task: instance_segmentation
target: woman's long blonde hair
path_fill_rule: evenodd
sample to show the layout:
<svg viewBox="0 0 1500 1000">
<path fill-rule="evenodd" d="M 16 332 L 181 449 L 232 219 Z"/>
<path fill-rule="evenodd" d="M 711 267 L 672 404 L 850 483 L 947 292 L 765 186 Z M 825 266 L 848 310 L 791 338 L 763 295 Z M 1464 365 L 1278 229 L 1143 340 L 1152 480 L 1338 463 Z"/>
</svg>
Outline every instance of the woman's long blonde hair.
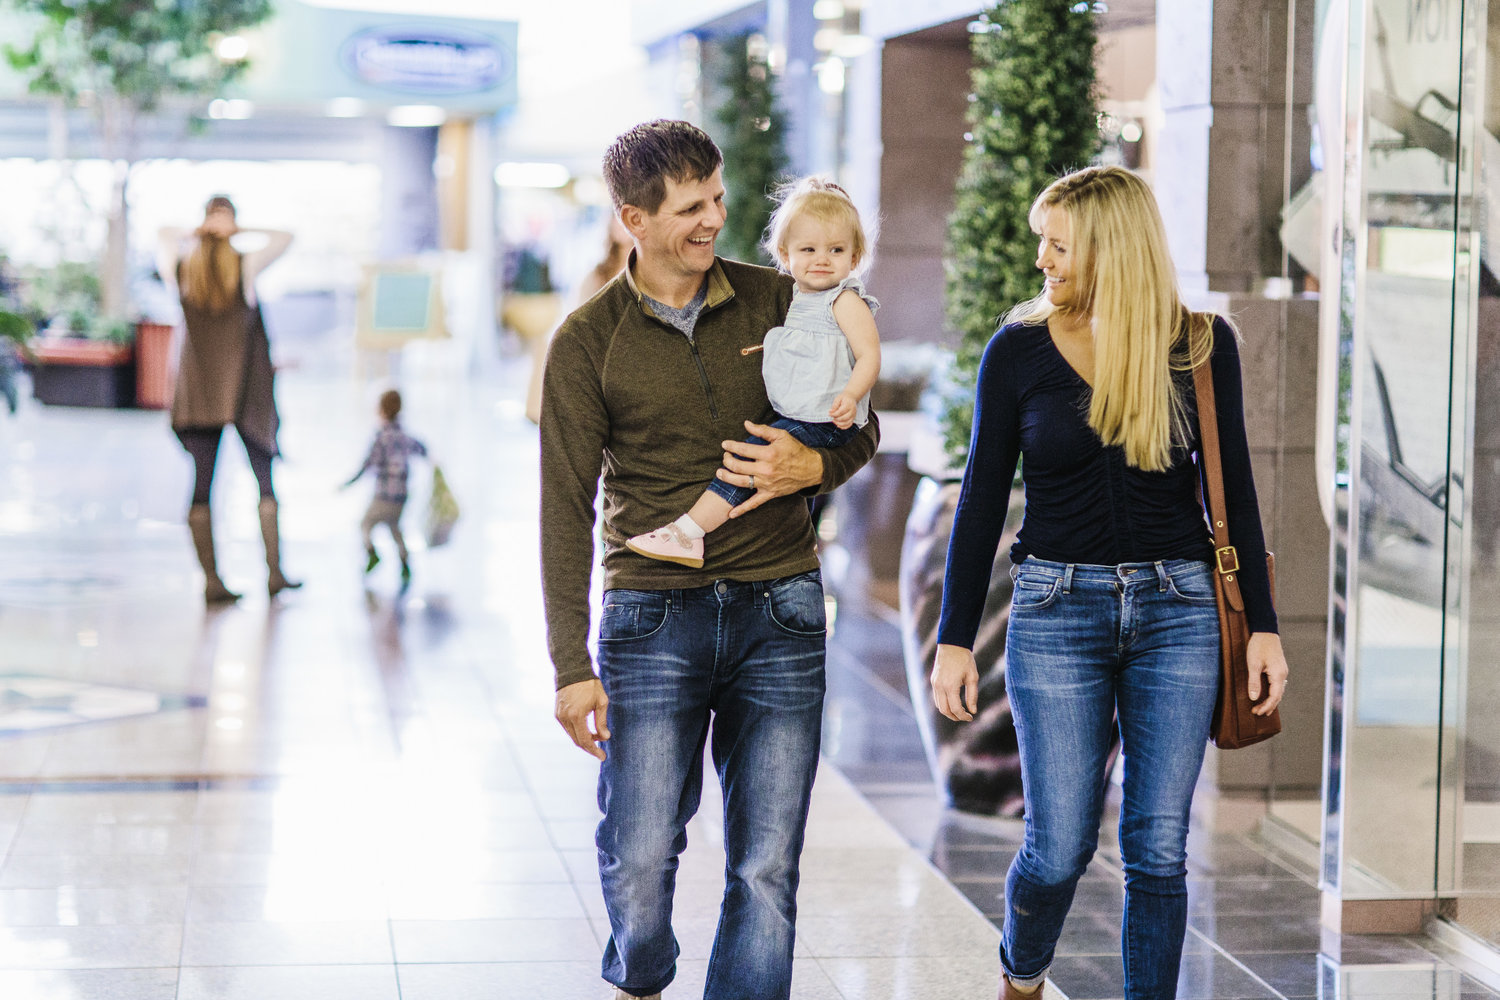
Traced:
<svg viewBox="0 0 1500 1000">
<path fill-rule="evenodd" d="M 1159 209 L 1150 188 L 1133 172 L 1117 166 L 1093 166 L 1068 174 L 1049 185 L 1033 203 L 1028 220 L 1038 233 L 1045 215 L 1054 208 L 1065 211 L 1071 224 L 1072 283 L 1079 291 L 1080 301 L 1069 307 L 1091 317 L 1094 343 L 1094 375 L 1088 423 L 1106 445 L 1122 445 L 1128 465 L 1150 472 L 1169 468 L 1173 446 L 1192 440 L 1188 408 L 1172 372 L 1189 370 L 1211 354 L 1213 314 L 1192 312 L 1182 301 Z M 1006 321 L 1043 322 L 1056 310 L 1043 294 L 1012 309 Z"/>
<path fill-rule="evenodd" d="M 227 311 L 239 303 L 240 257 L 227 239 L 200 232 L 196 245 L 182 261 L 180 269 L 180 291 L 183 302 L 190 306 L 213 312 Z M 204 214 L 217 210 L 228 210 L 232 215 L 235 209 L 229 199 L 217 196 L 208 202 Z"/>
</svg>

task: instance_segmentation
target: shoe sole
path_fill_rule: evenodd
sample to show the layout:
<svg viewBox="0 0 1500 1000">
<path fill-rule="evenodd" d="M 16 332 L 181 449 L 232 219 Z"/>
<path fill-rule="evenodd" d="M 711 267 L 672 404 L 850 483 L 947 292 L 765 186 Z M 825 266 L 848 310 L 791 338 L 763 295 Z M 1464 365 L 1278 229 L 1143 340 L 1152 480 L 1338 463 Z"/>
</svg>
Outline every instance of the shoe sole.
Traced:
<svg viewBox="0 0 1500 1000">
<path fill-rule="evenodd" d="M 630 539 L 626 543 L 629 549 L 648 558 L 660 561 L 665 561 L 687 566 L 696 569 L 703 568 L 703 559 L 688 557 L 676 557 L 648 551 L 634 544 Z"/>
</svg>

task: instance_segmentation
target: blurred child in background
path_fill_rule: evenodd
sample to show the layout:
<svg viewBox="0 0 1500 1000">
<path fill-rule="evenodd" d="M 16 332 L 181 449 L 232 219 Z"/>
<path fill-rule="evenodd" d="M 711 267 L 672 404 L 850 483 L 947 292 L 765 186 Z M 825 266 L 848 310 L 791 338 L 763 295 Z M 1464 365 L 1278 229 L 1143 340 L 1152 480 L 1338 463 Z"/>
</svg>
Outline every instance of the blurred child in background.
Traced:
<svg viewBox="0 0 1500 1000">
<path fill-rule="evenodd" d="M 403 402 L 400 392 L 391 388 L 380 395 L 378 406 L 381 425 L 361 468 L 343 485 L 352 486 L 367 470 L 375 470 L 376 490 L 361 523 L 362 536 L 367 552 L 365 574 L 370 572 L 381 562 L 372 537 L 373 528 L 380 523 L 386 526 L 396 547 L 401 566 L 401 581 L 403 588 L 409 584 L 411 575 L 407 549 L 399 523 L 407 500 L 410 459 L 413 455 L 427 456 L 427 449 L 420 441 L 405 433 L 398 421 Z"/>
</svg>

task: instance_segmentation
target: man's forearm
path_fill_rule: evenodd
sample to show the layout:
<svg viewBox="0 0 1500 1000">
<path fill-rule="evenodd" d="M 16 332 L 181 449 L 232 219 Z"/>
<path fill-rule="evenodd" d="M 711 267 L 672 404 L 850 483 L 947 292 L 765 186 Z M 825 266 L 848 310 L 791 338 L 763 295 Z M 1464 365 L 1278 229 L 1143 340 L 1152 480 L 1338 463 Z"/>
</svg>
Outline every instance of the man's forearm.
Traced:
<svg viewBox="0 0 1500 1000">
<path fill-rule="evenodd" d="M 821 460 L 823 473 L 813 492 L 818 494 L 830 492 L 845 482 L 873 458 L 877 450 L 880 437 L 878 418 L 874 410 L 870 410 L 868 421 L 858 434 L 841 447 L 813 450 Z"/>
</svg>

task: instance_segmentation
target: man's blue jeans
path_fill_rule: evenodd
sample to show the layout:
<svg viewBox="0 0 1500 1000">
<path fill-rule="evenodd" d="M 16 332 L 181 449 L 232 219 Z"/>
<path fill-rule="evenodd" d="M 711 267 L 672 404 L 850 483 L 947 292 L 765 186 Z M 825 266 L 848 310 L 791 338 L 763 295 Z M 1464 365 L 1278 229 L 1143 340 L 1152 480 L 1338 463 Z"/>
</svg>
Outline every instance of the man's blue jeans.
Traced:
<svg viewBox="0 0 1500 1000">
<path fill-rule="evenodd" d="M 1127 1000 L 1168 1000 L 1174 998 L 1186 925 L 1186 841 L 1193 790 L 1201 768 L 1218 684 L 1218 625 L 1209 566 L 1189 560 L 1097 566 L 1027 559 L 1017 570 L 1007 638 L 1006 684 L 1019 740 L 1026 808 L 1024 845 L 1009 869 L 1000 962 L 1013 979 L 1028 980 L 1047 971 L 1078 880 L 1097 847 L 1113 721 L 1118 714 L 1123 754 L 1123 792 L 1119 830 L 1126 891 L 1122 939 Z"/>
<path fill-rule="evenodd" d="M 604 815 L 596 834 L 601 881 L 612 930 L 602 962 L 602 977 L 631 994 L 648 995 L 661 991 L 674 979 L 679 948 L 670 924 L 678 857 L 686 846 L 685 826 L 700 806 L 704 744 L 708 744 L 724 795 L 726 887 L 703 1000 L 785 1000 L 789 998 L 800 856 L 820 746 L 826 622 L 820 574 L 815 572 L 761 583 L 722 581 L 700 588 L 664 591 L 609 590 L 604 594 L 598 650 L 601 681 L 609 698 L 607 756 L 600 773 L 599 804 Z"/>
</svg>

